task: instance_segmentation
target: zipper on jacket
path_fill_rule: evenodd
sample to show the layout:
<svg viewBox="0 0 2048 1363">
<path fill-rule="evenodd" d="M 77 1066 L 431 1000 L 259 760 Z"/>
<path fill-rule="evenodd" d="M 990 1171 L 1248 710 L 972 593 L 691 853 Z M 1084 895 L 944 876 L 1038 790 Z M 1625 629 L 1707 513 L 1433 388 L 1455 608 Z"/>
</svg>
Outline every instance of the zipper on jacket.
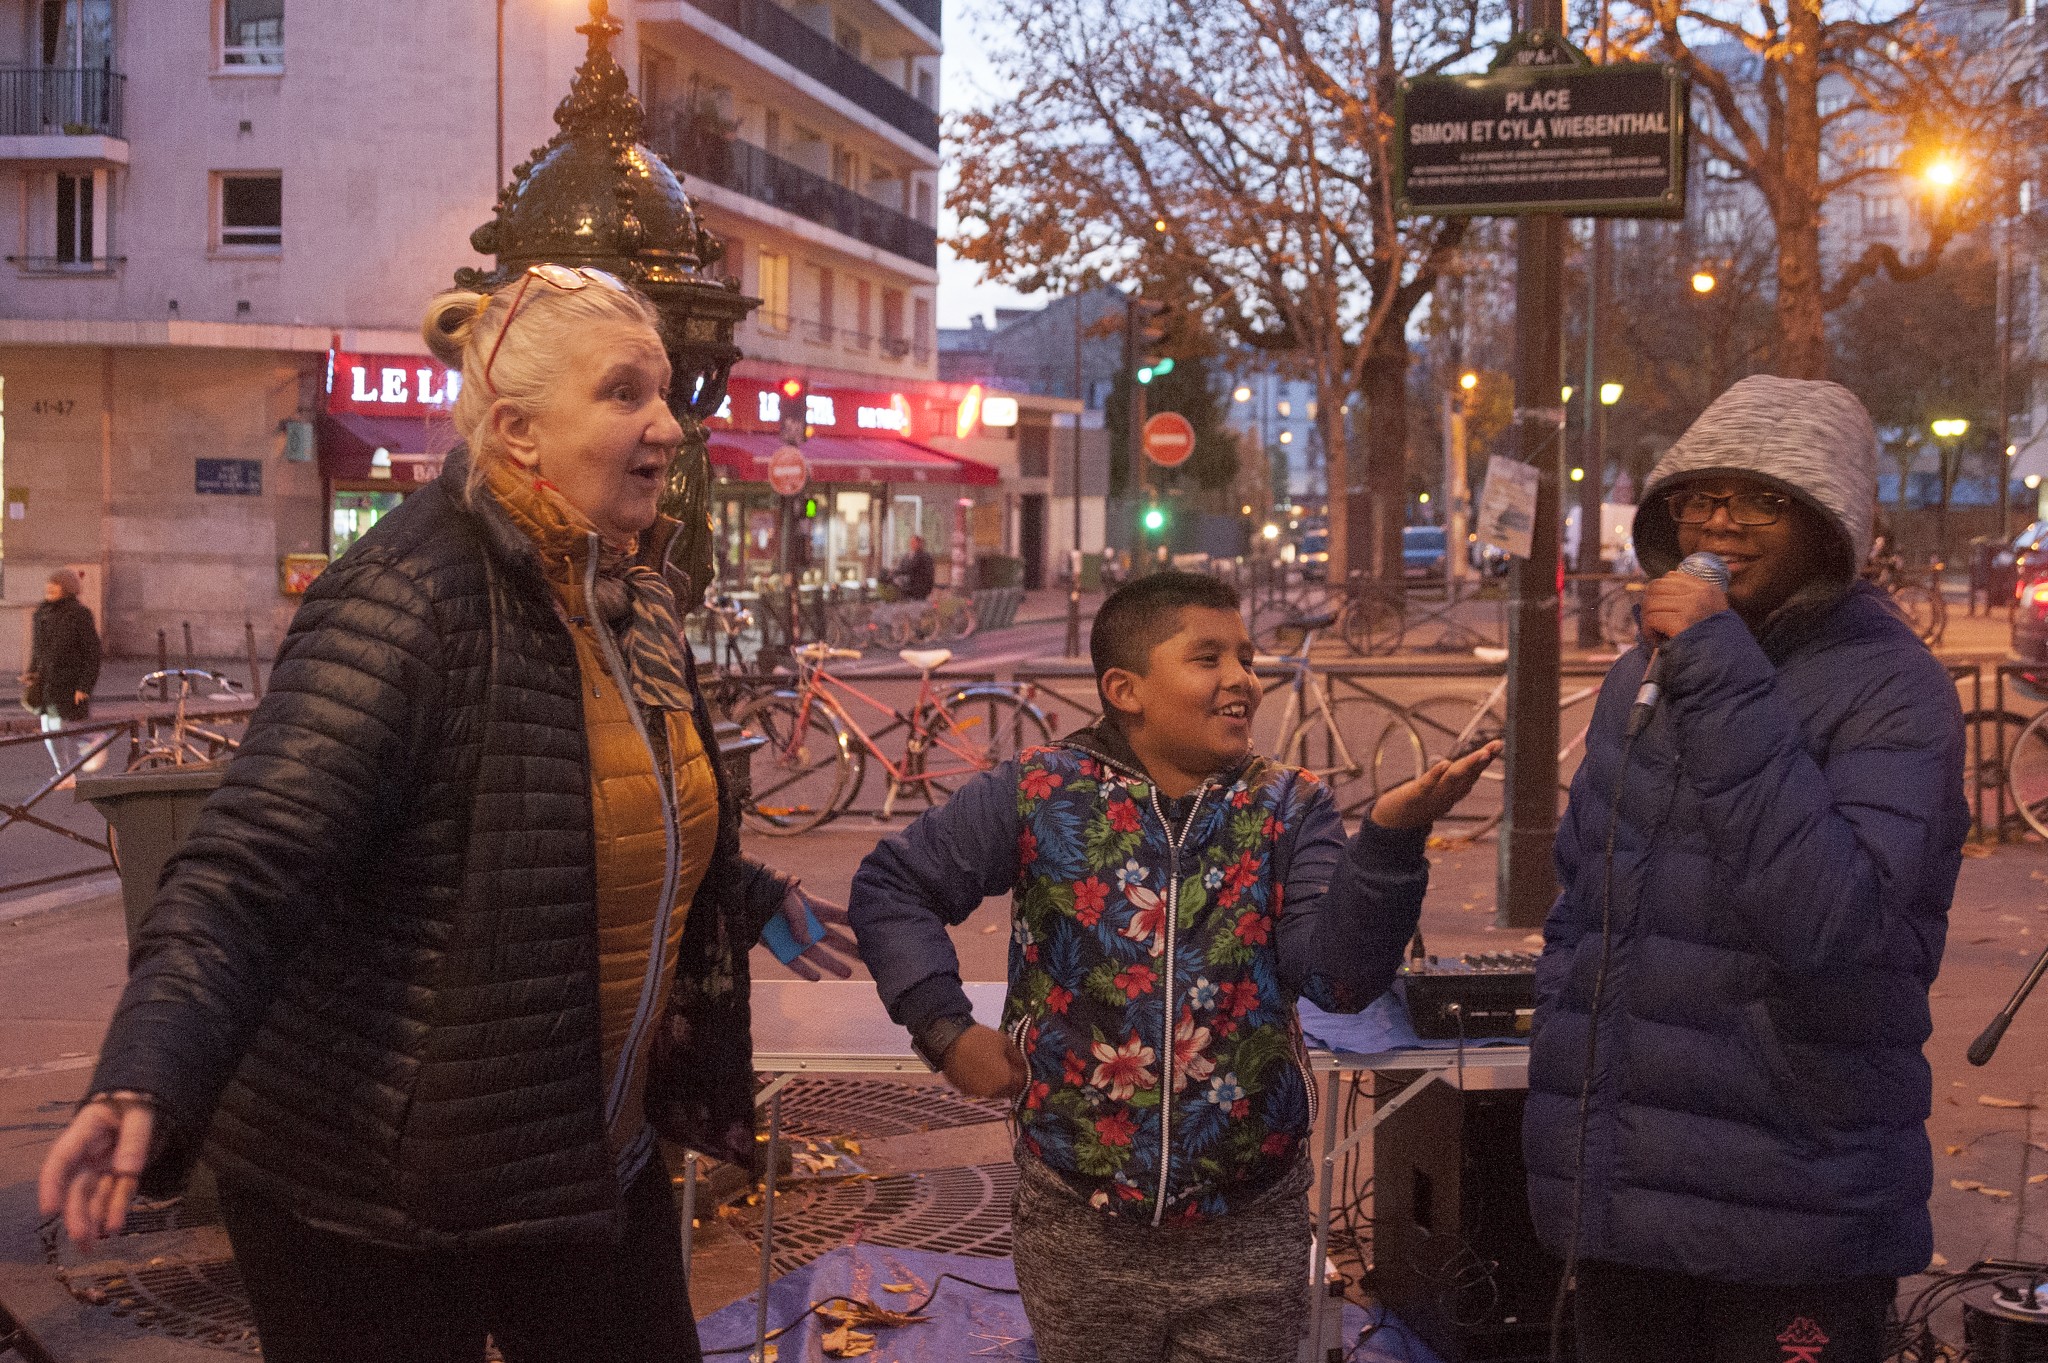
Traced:
<svg viewBox="0 0 2048 1363">
<path fill-rule="evenodd" d="M 598 535 L 591 534 L 584 578 L 586 611 L 592 612 L 591 628 L 614 684 L 618 687 L 634 727 L 647 750 L 662 797 L 665 849 L 665 865 L 660 899 L 657 904 L 650 956 L 636 1012 L 622 1049 L 619 1068 L 610 1080 L 605 1119 L 607 1130 L 616 1119 L 625 1099 L 626 1083 L 633 1071 L 632 1059 L 651 1022 L 676 889 L 680 877 L 676 795 L 653 742 L 609 626 L 595 615 L 595 583 L 600 545 Z"/>
<path fill-rule="evenodd" d="M 1167 1195 L 1170 1165 L 1172 1082 L 1175 1039 L 1175 1026 L 1172 1000 L 1178 903 L 1178 858 L 1211 783 L 1206 781 L 1196 789 L 1189 812 L 1177 838 L 1160 805 L 1157 783 L 1147 777 L 1151 804 L 1167 838 L 1169 853 L 1169 874 L 1167 883 L 1164 957 L 1162 965 L 1162 989 L 1163 1023 L 1161 1059 L 1161 1122 L 1159 1175 L 1152 1226 L 1161 1226 Z"/>
</svg>

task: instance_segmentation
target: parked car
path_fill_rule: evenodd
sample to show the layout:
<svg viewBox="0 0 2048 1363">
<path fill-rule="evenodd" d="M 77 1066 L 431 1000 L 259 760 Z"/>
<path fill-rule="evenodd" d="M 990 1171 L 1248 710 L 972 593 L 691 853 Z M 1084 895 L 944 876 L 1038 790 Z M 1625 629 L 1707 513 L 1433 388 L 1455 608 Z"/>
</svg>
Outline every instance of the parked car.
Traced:
<svg viewBox="0 0 2048 1363">
<path fill-rule="evenodd" d="M 1446 530 L 1440 526 L 1404 526 L 1402 544 L 1404 578 L 1441 578 L 1445 575 L 1448 552 Z"/>
<path fill-rule="evenodd" d="M 1995 601 L 2005 600 L 2021 593 L 2028 583 L 2048 575 L 2048 521 L 2035 521 L 2016 536 L 2009 545 L 1999 550 L 1992 558 L 1990 581 L 1990 598 Z"/>
<path fill-rule="evenodd" d="M 1297 548 L 1295 561 L 1299 567 L 1302 579 L 1310 581 L 1326 580 L 1330 555 L 1327 528 L 1303 529 Z"/>
</svg>

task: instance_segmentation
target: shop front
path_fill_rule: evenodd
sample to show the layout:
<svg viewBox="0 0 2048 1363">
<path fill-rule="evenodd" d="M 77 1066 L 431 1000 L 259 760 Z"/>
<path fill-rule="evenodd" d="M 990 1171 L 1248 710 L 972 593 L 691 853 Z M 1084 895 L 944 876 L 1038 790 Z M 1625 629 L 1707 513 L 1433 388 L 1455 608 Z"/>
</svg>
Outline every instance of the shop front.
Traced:
<svg viewBox="0 0 2048 1363">
<path fill-rule="evenodd" d="M 397 355 L 359 355 L 336 350 L 329 355 L 324 408 L 315 426 L 318 458 L 326 493 L 329 558 L 337 558 L 409 494 L 435 479 L 456 439 L 447 414 L 460 390 L 461 376 L 428 357 Z"/>
<path fill-rule="evenodd" d="M 710 423 L 710 460 L 714 475 L 713 526 L 721 577 L 728 587 L 758 591 L 781 567 L 784 534 L 790 538 L 791 565 L 804 583 L 852 587 L 878 580 L 908 552 L 911 537 L 922 536 L 938 564 L 940 582 L 960 581 L 950 549 L 973 501 L 1000 483 L 999 471 L 990 465 L 946 453 L 916 439 L 916 433 L 953 419 L 957 403 L 939 395 L 904 395 L 734 376 L 726 402 Z M 785 427 L 785 410 L 802 406 L 807 483 L 785 512 L 782 498 L 769 485 L 769 462 L 797 429 L 793 410 Z"/>
</svg>

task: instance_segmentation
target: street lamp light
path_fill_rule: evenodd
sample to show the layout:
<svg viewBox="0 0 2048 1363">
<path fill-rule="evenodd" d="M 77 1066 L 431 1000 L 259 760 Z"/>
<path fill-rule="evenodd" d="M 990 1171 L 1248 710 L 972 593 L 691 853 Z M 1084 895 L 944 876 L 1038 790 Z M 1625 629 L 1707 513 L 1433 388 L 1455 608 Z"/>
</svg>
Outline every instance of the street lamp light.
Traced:
<svg viewBox="0 0 2048 1363">
<path fill-rule="evenodd" d="M 1476 372 L 1466 371 L 1459 378 L 1459 387 L 1468 393 L 1476 389 L 1478 382 L 1478 376 Z"/>
<path fill-rule="evenodd" d="M 1235 403 L 1242 404 L 1248 402 L 1252 396 L 1252 390 L 1247 386 L 1240 385 L 1234 390 L 1232 396 Z"/>
<path fill-rule="evenodd" d="M 1691 278 L 1691 286 L 1694 292 L 1701 295 L 1711 293 L 1716 287 L 1718 282 L 1715 275 L 1705 269 L 1694 272 Z"/>
<path fill-rule="evenodd" d="M 1601 385 L 1599 391 L 1599 400 L 1602 405 L 1610 407 L 1617 404 L 1623 395 L 1624 387 L 1620 382 L 1606 382 Z"/>
<path fill-rule="evenodd" d="M 1937 438 L 1944 439 L 1959 438 L 1967 433 L 1970 424 L 1966 419 L 1954 418 L 1950 419 L 1937 419 L 1932 422 L 1930 429 Z"/>
<path fill-rule="evenodd" d="M 1947 153 L 1939 153 L 1922 168 L 1921 177 L 1929 187 L 1939 192 L 1945 192 L 1959 185 L 1963 177 L 1963 169 L 1959 161 Z"/>
</svg>

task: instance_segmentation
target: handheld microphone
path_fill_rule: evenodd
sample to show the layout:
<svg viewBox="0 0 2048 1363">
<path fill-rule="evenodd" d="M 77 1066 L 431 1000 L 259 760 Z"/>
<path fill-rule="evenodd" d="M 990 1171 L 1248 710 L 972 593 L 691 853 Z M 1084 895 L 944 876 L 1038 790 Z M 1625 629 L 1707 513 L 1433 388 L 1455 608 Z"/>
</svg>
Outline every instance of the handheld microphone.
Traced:
<svg viewBox="0 0 2048 1363">
<path fill-rule="evenodd" d="M 1664 672 L 1664 664 L 1660 640 L 1653 649 L 1629 717 L 1626 735 L 1631 738 L 1640 735 L 1650 722 L 1661 697 Z M 1723 559 L 1715 553 L 1700 551 L 1687 556 L 1675 570 L 1711 584 L 1725 593 L 1730 581 L 1730 575 Z"/>
</svg>

